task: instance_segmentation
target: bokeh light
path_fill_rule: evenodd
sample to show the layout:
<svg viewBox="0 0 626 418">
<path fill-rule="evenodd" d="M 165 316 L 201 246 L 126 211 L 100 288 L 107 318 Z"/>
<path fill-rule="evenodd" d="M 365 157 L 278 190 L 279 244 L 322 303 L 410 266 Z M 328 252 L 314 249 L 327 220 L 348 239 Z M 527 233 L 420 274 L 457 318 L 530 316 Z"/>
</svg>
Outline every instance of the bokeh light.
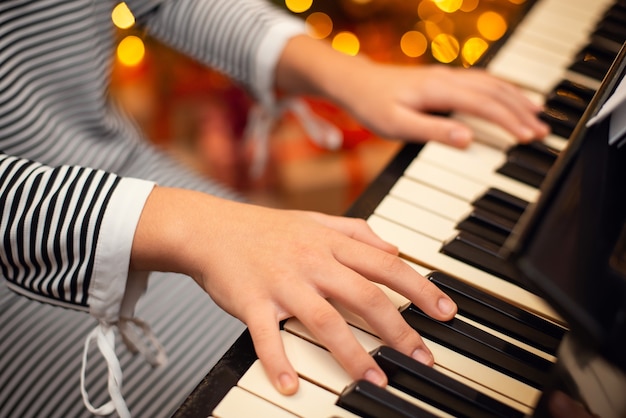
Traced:
<svg viewBox="0 0 626 418">
<path fill-rule="evenodd" d="M 308 35 L 312 37 L 318 39 L 323 39 L 327 37 L 332 33 L 333 27 L 333 23 L 331 18 L 327 14 L 320 12 L 314 12 L 307 17 L 305 21 Z"/>
<path fill-rule="evenodd" d="M 525 3 L 527 1 L 525 0 L 510 0 L 508 1 L 516 5 L 520 5 Z"/>
<path fill-rule="evenodd" d="M 433 22 L 429 21 L 421 21 L 416 24 L 415 27 L 417 30 L 425 34 L 426 34 L 427 38 L 431 40 L 433 39 L 438 35 L 443 32 L 439 25 Z"/>
<path fill-rule="evenodd" d="M 476 37 L 472 37 L 465 42 L 463 46 L 461 54 L 465 62 L 470 66 L 475 64 L 487 50 L 489 45 L 484 39 Z"/>
<path fill-rule="evenodd" d="M 438 61 L 444 63 L 450 63 L 458 57 L 460 50 L 460 46 L 458 40 L 453 35 L 445 33 L 441 33 L 433 39 L 431 46 L 433 57 Z"/>
<path fill-rule="evenodd" d="M 460 9 L 462 11 L 468 13 L 473 11 L 477 8 L 479 4 L 479 0 L 463 0 L 463 3 Z"/>
<path fill-rule="evenodd" d="M 492 11 L 487 11 L 480 15 L 477 21 L 477 28 L 480 34 L 486 39 L 492 41 L 500 39 L 505 33 L 507 29 L 507 21 L 499 14 Z"/>
<path fill-rule="evenodd" d="M 432 22 L 436 23 L 442 20 L 444 16 L 443 11 L 435 4 L 431 1 L 421 1 L 418 6 L 417 10 L 418 16 L 422 21 Z"/>
<path fill-rule="evenodd" d="M 344 31 L 339 33 L 333 38 L 332 43 L 332 47 L 337 50 L 346 54 L 354 56 L 358 54 L 360 47 L 360 43 L 356 35 L 348 31 Z"/>
<path fill-rule="evenodd" d="M 145 55 L 145 47 L 143 41 L 139 37 L 132 35 L 126 37 L 118 44 L 117 51 L 117 58 L 123 65 L 131 67 L 139 64 L 143 59 Z"/>
<path fill-rule="evenodd" d="M 447 13 L 453 13 L 460 9 L 462 5 L 463 1 L 464 0 L 433 0 L 433 1 L 438 8 Z"/>
<path fill-rule="evenodd" d="M 421 56 L 426 52 L 428 46 L 428 42 L 424 34 L 418 31 L 408 31 L 402 36 L 400 44 L 402 52 L 409 57 L 414 58 Z"/>
<path fill-rule="evenodd" d="M 297 13 L 301 13 L 305 12 L 311 8 L 312 4 L 312 0 L 285 0 L 285 4 L 288 9 L 292 12 Z"/>
<path fill-rule="evenodd" d="M 127 6 L 125 2 L 120 2 L 122 3 L 117 4 L 113 10 L 111 17 L 114 25 L 121 29 L 127 29 L 133 26 L 135 22 L 135 19 L 132 13 Z"/>
</svg>

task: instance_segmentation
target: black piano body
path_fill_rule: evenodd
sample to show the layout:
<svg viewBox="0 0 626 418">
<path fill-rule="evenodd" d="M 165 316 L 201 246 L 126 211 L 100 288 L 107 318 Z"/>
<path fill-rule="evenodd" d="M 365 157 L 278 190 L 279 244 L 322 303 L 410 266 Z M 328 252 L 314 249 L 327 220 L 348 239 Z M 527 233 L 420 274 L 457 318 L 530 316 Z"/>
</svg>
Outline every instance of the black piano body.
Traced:
<svg viewBox="0 0 626 418">
<path fill-rule="evenodd" d="M 553 417 L 556 392 L 579 402 L 597 417 L 626 417 L 626 305 L 626 134 L 621 133 L 609 143 L 612 133 L 612 114 L 590 127 L 586 123 L 599 113 L 609 97 L 613 96 L 626 71 L 626 52 L 623 47 L 571 136 L 568 146 L 559 156 L 541 186 L 541 197 L 524 213 L 504 247 L 507 258 L 525 281 L 565 319 L 569 330 L 558 348 L 557 358 L 533 413 L 535 417 Z M 247 330 L 189 396 L 174 417 L 208 417 L 228 392 L 257 359 L 250 336 Z M 423 146 L 418 144 L 407 144 L 348 211 L 347 216 L 369 218 L 408 166 L 419 154 Z"/>
</svg>

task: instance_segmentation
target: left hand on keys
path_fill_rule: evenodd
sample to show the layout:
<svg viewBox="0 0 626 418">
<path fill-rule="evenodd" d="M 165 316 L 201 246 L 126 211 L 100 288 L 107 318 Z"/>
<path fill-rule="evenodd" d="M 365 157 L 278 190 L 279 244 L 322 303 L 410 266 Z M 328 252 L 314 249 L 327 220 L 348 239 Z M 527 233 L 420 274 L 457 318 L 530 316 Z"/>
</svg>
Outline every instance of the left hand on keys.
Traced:
<svg viewBox="0 0 626 418">
<path fill-rule="evenodd" d="M 383 284 L 407 297 L 432 317 L 442 320 L 450 319 L 456 312 L 456 304 L 438 288 L 397 257 L 397 248 L 380 239 L 363 220 L 332 216 L 311 212 L 278 210 L 224 200 L 205 194 L 177 189 L 156 187 L 148 198 L 138 226 L 133 244 L 131 267 L 135 269 L 181 272 L 190 276 L 225 310 L 240 319 L 248 326 L 258 355 L 272 383 L 284 394 L 294 394 L 298 386 L 297 374 L 285 354 L 279 331 L 279 321 L 296 316 L 330 351 L 354 380 L 364 378 L 378 385 L 386 385 L 386 377 L 374 360 L 357 341 L 342 316 L 325 298 L 331 298 L 365 319 L 386 344 L 426 364 L 433 365 L 433 357 L 417 332 L 406 323 L 399 312 L 375 282 Z"/>
</svg>

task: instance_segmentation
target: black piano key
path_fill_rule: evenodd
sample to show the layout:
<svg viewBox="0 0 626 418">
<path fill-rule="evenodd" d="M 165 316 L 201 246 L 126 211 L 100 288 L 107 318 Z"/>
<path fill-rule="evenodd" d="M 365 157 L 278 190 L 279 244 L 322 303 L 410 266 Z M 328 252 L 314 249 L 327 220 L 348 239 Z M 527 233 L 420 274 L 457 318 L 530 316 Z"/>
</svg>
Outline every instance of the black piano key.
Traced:
<svg viewBox="0 0 626 418">
<path fill-rule="evenodd" d="M 481 237 L 501 246 L 502 246 L 510 234 L 516 222 L 480 208 L 474 208 L 469 215 L 457 224 L 457 230 L 466 231 Z"/>
<path fill-rule="evenodd" d="M 402 315 L 407 322 L 423 336 L 477 361 L 539 389 L 546 384 L 552 365 L 550 361 L 508 342 L 457 318 L 444 322 L 435 320 L 427 315 L 416 306 L 412 304 L 402 311 Z"/>
<path fill-rule="evenodd" d="M 558 155 L 557 151 L 552 149 L 541 142 L 536 142 L 528 144 L 519 144 L 510 148 L 507 152 L 507 160 L 501 167 L 497 169 L 497 172 L 537 188 L 539 188 L 555 161 Z"/>
<path fill-rule="evenodd" d="M 599 23 L 592 34 L 592 36 L 596 36 L 613 41 L 619 43 L 623 43 L 626 39 L 626 22 L 620 21 L 615 20 L 609 17 Z"/>
<path fill-rule="evenodd" d="M 510 148 L 507 152 L 507 158 L 511 161 L 532 171 L 542 176 L 546 175 L 552 167 L 558 154 L 543 152 L 536 147 L 537 146 L 521 144 Z"/>
<path fill-rule="evenodd" d="M 546 102 L 562 104 L 578 111 L 582 114 L 586 109 L 591 101 L 595 93 L 595 90 L 569 80 L 562 80 L 546 97 Z"/>
<path fill-rule="evenodd" d="M 343 390 L 336 403 L 339 406 L 349 411 L 366 418 L 410 418 L 414 417 L 435 418 L 435 415 L 405 400 L 398 397 L 384 389 L 364 380 L 359 380 L 354 382 Z"/>
<path fill-rule="evenodd" d="M 388 377 L 389 385 L 416 398 L 420 399 L 446 412 L 458 417 L 483 417 L 522 418 L 524 414 L 474 389 L 469 387 L 454 379 L 441 373 L 435 369 L 418 362 L 411 358 L 387 346 L 381 346 L 371 354 Z"/>
<path fill-rule="evenodd" d="M 577 54 L 569 68 L 571 70 L 595 79 L 601 81 L 604 77 L 616 56 L 616 53 L 600 46 L 591 44 L 586 46 Z"/>
<path fill-rule="evenodd" d="M 529 291 L 533 291 L 532 287 L 519 273 L 513 265 L 499 254 L 501 247 L 480 237 L 479 237 L 461 230 L 456 236 L 445 242 L 440 251 L 445 254 L 517 285 Z"/>
<path fill-rule="evenodd" d="M 544 180 L 545 176 L 538 173 L 526 166 L 523 162 L 521 163 L 514 157 L 511 159 L 506 161 L 502 166 L 497 169 L 497 173 L 499 173 L 534 187 L 539 188 Z"/>
<path fill-rule="evenodd" d="M 486 192 L 472 203 L 474 207 L 481 208 L 497 214 L 510 220 L 517 221 L 528 205 L 528 203 L 522 199 L 495 188 L 489 188 Z"/>
<path fill-rule="evenodd" d="M 566 331 L 564 328 L 482 291 L 444 273 L 436 271 L 429 273 L 426 277 L 453 299 L 457 305 L 460 314 L 492 329 L 503 333 L 552 355 L 556 355 L 558 347 Z"/>
<path fill-rule="evenodd" d="M 564 138 L 569 138 L 576 126 L 582 115 L 581 113 L 568 107 L 552 103 L 546 103 L 543 110 L 539 115 L 539 118 L 545 122 L 550 126 L 552 133 L 553 133 Z"/>
</svg>

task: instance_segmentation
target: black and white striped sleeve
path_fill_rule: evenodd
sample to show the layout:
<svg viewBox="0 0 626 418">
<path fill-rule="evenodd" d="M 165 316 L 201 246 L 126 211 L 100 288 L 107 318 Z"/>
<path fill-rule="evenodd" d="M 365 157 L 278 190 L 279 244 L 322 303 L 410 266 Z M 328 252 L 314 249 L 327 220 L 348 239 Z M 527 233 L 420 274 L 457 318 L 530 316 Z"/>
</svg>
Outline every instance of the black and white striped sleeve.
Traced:
<svg viewBox="0 0 626 418">
<path fill-rule="evenodd" d="M 37 300 L 76 309 L 89 311 L 97 317 L 110 323 L 116 322 L 125 296 L 133 235 L 146 199 L 154 186 L 151 182 L 120 177 L 100 170 L 72 166 L 50 167 L 16 157 L 0 154 L 0 272 L 12 289 Z"/>
<path fill-rule="evenodd" d="M 147 25 L 149 33 L 180 51 L 185 53 L 205 64 L 223 72 L 247 87 L 250 92 L 265 105 L 272 105 L 275 67 L 287 40 L 294 35 L 304 33 L 304 24 L 302 20 L 264 0 L 207 0 L 203 1 L 191 0 L 163 0 L 157 9 L 154 5 L 155 1 L 139 0 L 127 0 L 127 4 L 134 13 L 140 15 L 139 20 Z"/>
</svg>

